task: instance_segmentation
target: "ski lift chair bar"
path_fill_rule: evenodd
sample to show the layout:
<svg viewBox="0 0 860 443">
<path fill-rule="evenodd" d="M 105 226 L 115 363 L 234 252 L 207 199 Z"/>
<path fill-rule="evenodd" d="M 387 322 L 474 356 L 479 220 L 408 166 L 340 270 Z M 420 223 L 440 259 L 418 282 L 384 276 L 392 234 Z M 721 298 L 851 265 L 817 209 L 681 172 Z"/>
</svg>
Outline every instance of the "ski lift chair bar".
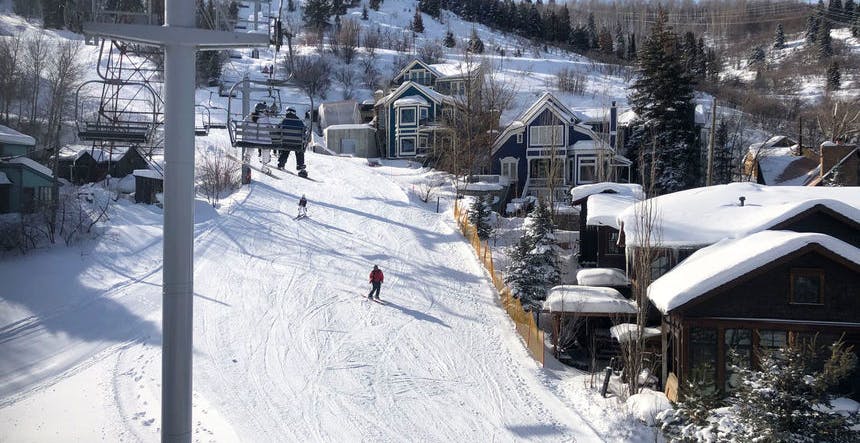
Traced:
<svg viewBox="0 0 860 443">
<path fill-rule="evenodd" d="M 78 131 L 78 138 L 85 141 L 107 141 L 130 142 L 142 143 L 147 141 L 152 131 L 152 125 L 148 123 L 130 122 L 108 123 L 84 122 L 84 127 Z"/>
<path fill-rule="evenodd" d="M 279 123 L 258 123 L 233 120 L 236 147 L 245 147 L 279 149 L 295 151 L 301 150 L 304 145 L 304 133 L 296 134 L 291 131 L 282 129 Z"/>
</svg>

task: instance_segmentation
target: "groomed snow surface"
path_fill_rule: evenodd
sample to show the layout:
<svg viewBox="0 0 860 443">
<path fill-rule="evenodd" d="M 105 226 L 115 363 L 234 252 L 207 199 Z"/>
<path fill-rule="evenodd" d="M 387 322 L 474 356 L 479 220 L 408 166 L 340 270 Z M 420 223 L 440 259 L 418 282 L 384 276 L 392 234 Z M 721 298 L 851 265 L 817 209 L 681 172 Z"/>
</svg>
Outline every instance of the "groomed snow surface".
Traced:
<svg viewBox="0 0 860 443">
<path fill-rule="evenodd" d="M 472 250 L 455 228 L 450 213 L 439 214 L 406 191 L 421 171 L 399 165 L 369 168 L 364 160 L 308 154 L 308 167 L 316 181 L 304 180 L 287 171 L 273 171 L 277 179 L 254 172 L 254 182 L 231 195 L 217 211 L 201 200 L 196 204 L 195 251 L 193 434 L 195 441 L 590 441 L 639 439 L 645 432 L 622 414 L 606 417 L 616 399 L 602 399 L 584 386 L 588 377 L 542 368 L 530 358 Z M 4 290 L 0 303 L 0 425 L 3 441 L 158 441 L 160 429 L 160 383 L 162 214 L 156 207 L 117 201 L 100 238 L 78 247 L 58 247 L 2 260 L 0 275 Z M 380 304 L 366 300 L 368 272 L 375 263 L 385 271 Z M 294 221 L 298 196 L 304 193 L 309 197 L 308 219 Z"/>
</svg>

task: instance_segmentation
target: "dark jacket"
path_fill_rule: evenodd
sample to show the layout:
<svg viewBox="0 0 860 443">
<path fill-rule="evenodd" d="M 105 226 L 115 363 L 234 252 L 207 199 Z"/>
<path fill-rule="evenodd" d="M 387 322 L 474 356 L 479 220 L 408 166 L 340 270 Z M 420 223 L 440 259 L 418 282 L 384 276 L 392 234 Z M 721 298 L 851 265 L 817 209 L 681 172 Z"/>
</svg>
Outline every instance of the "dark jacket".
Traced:
<svg viewBox="0 0 860 443">
<path fill-rule="evenodd" d="M 383 272 L 379 269 L 374 269 L 370 274 L 369 278 L 371 283 L 376 282 L 382 283 L 384 279 L 384 277 Z"/>
<path fill-rule="evenodd" d="M 298 205 L 301 207 L 306 207 L 307 203 L 307 201 L 305 197 L 302 197 L 299 201 Z"/>
</svg>

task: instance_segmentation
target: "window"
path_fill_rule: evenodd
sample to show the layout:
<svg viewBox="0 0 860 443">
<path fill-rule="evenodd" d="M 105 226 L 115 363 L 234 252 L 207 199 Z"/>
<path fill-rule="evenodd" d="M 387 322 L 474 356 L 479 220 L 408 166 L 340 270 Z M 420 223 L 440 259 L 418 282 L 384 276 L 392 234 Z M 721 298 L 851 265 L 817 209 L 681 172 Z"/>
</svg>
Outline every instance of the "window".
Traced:
<svg viewBox="0 0 860 443">
<path fill-rule="evenodd" d="M 400 124 L 413 124 L 417 121 L 415 119 L 416 115 L 416 111 L 415 108 L 401 108 L 400 111 Z"/>
<path fill-rule="evenodd" d="M 508 157 L 500 159 L 501 165 L 501 176 L 506 177 L 512 182 L 518 181 L 518 160 L 514 157 Z"/>
<path fill-rule="evenodd" d="M 799 304 L 823 304 L 822 292 L 823 293 L 824 276 L 822 271 L 810 269 L 796 269 L 791 271 L 791 290 L 790 303 Z"/>
<path fill-rule="evenodd" d="M 619 231 L 609 232 L 606 248 L 606 255 L 624 255 L 624 250 L 622 247 L 618 246 L 620 233 Z"/>
<path fill-rule="evenodd" d="M 420 121 L 425 122 L 427 122 L 426 121 L 428 117 L 428 108 L 421 107 L 420 110 Z"/>
<path fill-rule="evenodd" d="M 717 355 L 717 330 L 708 328 L 691 327 L 689 334 L 690 343 L 689 354 L 689 372 L 685 378 L 688 380 L 698 380 L 713 388 L 715 387 Z"/>
<path fill-rule="evenodd" d="M 523 133 L 518 133 L 516 136 L 516 143 L 518 144 L 522 144 L 523 142 Z"/>
<path fill-rule="evenodd" d="M 788 342 L 787 339 L 787 332 L 780 330 L 758 330 L 759 338 L 759 349 L 769 351 L 785 348 Z"/>
<path fill-rule="evenodd" d="M 578 169 L 577 184 L 584 184 L 595 183 L 597 180 L 597 159 L 593 157 L 578 158 Z"/>
<path fill-rule="evenodd" d="M 670 264 L 669 253 L 668 251 L 653 251 L 654 256 L 651 262 L 651 280 L 652 282 L 668 272 L 670 268 Z"/>
<path fill-rule="evenodd" d="M 547 179 L 551 176 L 550 171 L 552 171 L 554 176 L 558 182 L 557 184 L 561 184 L 562 180 L 562 164 L 560 160 L 553 161 L 550 159 L 534 159 L 530 161 L 530 178 L 535 179 Z"/>
<path fill-rule="evenodd" d="M 420 136 L 418 140 L 419 144 L 420 145 L 418 145 L 420 149 L 426 149 L 428 146 L 428 137 L 426 136 Z"/>
<path fill-rule="evenodd" d="M 400 154 L 415 154 L 415 138 L 404 138 L 400 140 Z"/>
<path fill-rule="evenodd" d="M 732 391 L 738 387 L 737 375 L 733 373 L 732 366 L 736 365 L 742 368 L 750 368 L 752 355 L 752 338 L 751 331 L 747 329 L 726 329 L 724 341 L 725 345 L 725 391 Z"/>
<path fill-rule="evenodd" d="M 530 127 L 530 146 L 564 146 L 564 125 L 554 125 L 552 126 L 534 126 Z"/>
</svg>

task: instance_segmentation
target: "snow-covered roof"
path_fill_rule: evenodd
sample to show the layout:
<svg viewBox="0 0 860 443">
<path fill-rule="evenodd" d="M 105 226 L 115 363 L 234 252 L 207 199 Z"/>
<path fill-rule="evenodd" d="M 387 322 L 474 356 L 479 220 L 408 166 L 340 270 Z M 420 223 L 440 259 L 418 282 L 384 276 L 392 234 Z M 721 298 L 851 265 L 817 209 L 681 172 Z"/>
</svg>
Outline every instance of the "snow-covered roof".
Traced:
<svg viewBox="0 0 860 443">
<path fill-rule="evenodd" d="M 630 195 L 603 193 L 592 195 L 588 197 L 588 207 L 586 225 L 591 226 L 609 226 L 619 230 L 618 215 L 625 211 L 629 207 L 639 200 Z"/>
<path fill-rule="evenodd" d="M 766 151 L 766 155 L 786 155 L 786 150 L 788 154 L 797 147 L 797 142 L 785 136 L 779 135 L 778 136 L 774 136 L 764 142 L 753 143 L 748 148 L 748 153 L 754 156 L 761 154 L 763 150 Z"/>
<path fill-rule="evenodd" d="M 602 145 L 602 142 L 597 141 L 593 140 L 577 140 L 571 147 L 571 149 L 576 150 L 594 150 L 598 148 Z"/>
<path fill-rule="evenodd" d="M 742 238 L 728 239 L 697 251 L 670 271 L 652 283 L 648 289 L 648 295 L 655 307 L 665 314 L 720 286 L 736 279 L 810 244 L 817 244 L 853 263 L 860 264 L 860 249 L 828 235 L 816 233 L 799 233 L 791 231 L 762 231 Z"/>
<path fill-rule="evenodd" d="M 626 195 L 635 198 L 637 201 L 645 198 L 645 194 L 641 185 L 635 184 L 628 184 L 609 182 L 594 183 L 596 184 L 579 185 L 571 189 L 572 201 L 578 201 L 592 195 L 602 193 L 614 193 L 620 195 Z"/>
<path fill-rule="evenodd" d="M 10 163 L 15 163 L 24 165 L 40 173 L 49 177 L 53 177 L 52 171 L 47 167 L 29 158 L 25 157 L 16 157 L 6 160 Z"/>
<path fill-rule="evenodd" d="M 33 146 L 35 145 L 35 139 L 28 135 L 24 134 L 6 126 L 0 125 L 0 143 L 6 143 Z"/>
<path fill-rule="evenodd" d="M 426 106 L 430 104 L 422 97 L 415 95 L 411 95 L 395 100 L 394 102 L 394 106 L 422 105 Z"/>
<path fill-rule="evenodd" d="M 132 174 L 137 177 L 151 178 L 154 179 L 163 179 L 163 175 L 159 172 L 151 169 L 135 169 Z"/>
<path fill-rule="evenodd" d="M 578 285 L 589 286 L 629 286 L 629 281 L 623 270 L 615 268 L 587 268 L 577 271 L 576 280 Z"/>
<path fill-rule="evenodd" d="M 605 107 L 598 107 L 596 108 L 581 108 L 573 109 L 572 111 L 580 121 L 590 124 L 599 123 L 609 123 L 610 118 L 611 108 Z"/>
<path fill-rule="evenodd" d="M 611 288 L 573 285 L 554 286 L 549 292 L 546 300 L 543 304 L 543 310 L 551 312 L 567 312 L 601 314 L 635 314 L 637 310 L 634 302 L 625 298 L 616 290 Z"/>
<path fill-rule="evenodd" d="M 638 208 L 650 205 L 650 211 L 656 216 L 655 229 L 650 238 L 651 244 L 672 247 L 709 245 L 727 238 L 741 237 L 771 228 L 780 223 L 817 205 L 822 205 L 860 224 L 860 188 L 850 187 L 769 186 L 746 182 L 691 189 L 661 196 L 632 205 L 618 217 L 623 226 L 627 245 L 636 244 L 641 223 L 636 222 L 637 214 L 643 212 Z M 740 206 L 739 199 L 745 197 L 744 205 Z"/>
<path fill-rule="evenodd" d="M 761 172 L 764 183 L 770 185 L 795 186 L 804 186 L 819 176 L 820 166 L 819 162 L 803 156 L 795 155 L 789 152 L 787 155 L 775 155 L 769 154 L 758 159 L 759 168 Z M 792 148 L 773 148 L 775 149 L 786 150 L 790 151 Z"/>
<path fill-rule="evenodd" d="M 367 129 L 376 130 L 371 125 L 364 123 L 360 124 L 346 124 L 330 125 L 325 128 L 326 131 L 333 130 L 350 130 L 363 129 Z"/>
<path fill-rule="evenodd" d="M 611 336 L 621 343 L 629 342 L 632 339 L 638 335 L 638 325 L 633 323 L 621 323 L 610 328 L 609 331 Z M 644 339 L 656 337 L 661 335 L 661 331 L 659 327 L 645 327 L 642 331 L 642 335 Z"/>
<path fill-rule="evenodd" d="M 377 101 L 377 105 L 388 105 L 391 100 L 401 96 L 409 87 L 413 87 L 420 91 L 421 93 L 438 103 L 454 103 L 452 97 L 440 93 L 418 83 L 410 81 L 404 81 L 401 85 L 391 92 Z"/>
<path fill-rule="evenodd" d="M 0 172 L 0 185 L 12 184 L 11 183 L 11 181 L 9 180 L 7 176 L 4 172 Z"/>
<path fill-rule="evenodd" d="M 630 109 L 620 113 L 617 118 L 617 123 L 620 125 L 626 125 L 632 123 L 636 119 L 637 115 L 632 109 Z"/>
<path fill-rule="evenodd" d="M 465 77 L 476 72 L 480 68 L 480 64 L 473 63 L 470 65 L 466 63 L 461 62 L 457 63 L 443 63 L 426 65 L 436 73 L 438 77 L 443 78 L 449 77 L 453 78 L 460 77 Z"/>
</svg>

